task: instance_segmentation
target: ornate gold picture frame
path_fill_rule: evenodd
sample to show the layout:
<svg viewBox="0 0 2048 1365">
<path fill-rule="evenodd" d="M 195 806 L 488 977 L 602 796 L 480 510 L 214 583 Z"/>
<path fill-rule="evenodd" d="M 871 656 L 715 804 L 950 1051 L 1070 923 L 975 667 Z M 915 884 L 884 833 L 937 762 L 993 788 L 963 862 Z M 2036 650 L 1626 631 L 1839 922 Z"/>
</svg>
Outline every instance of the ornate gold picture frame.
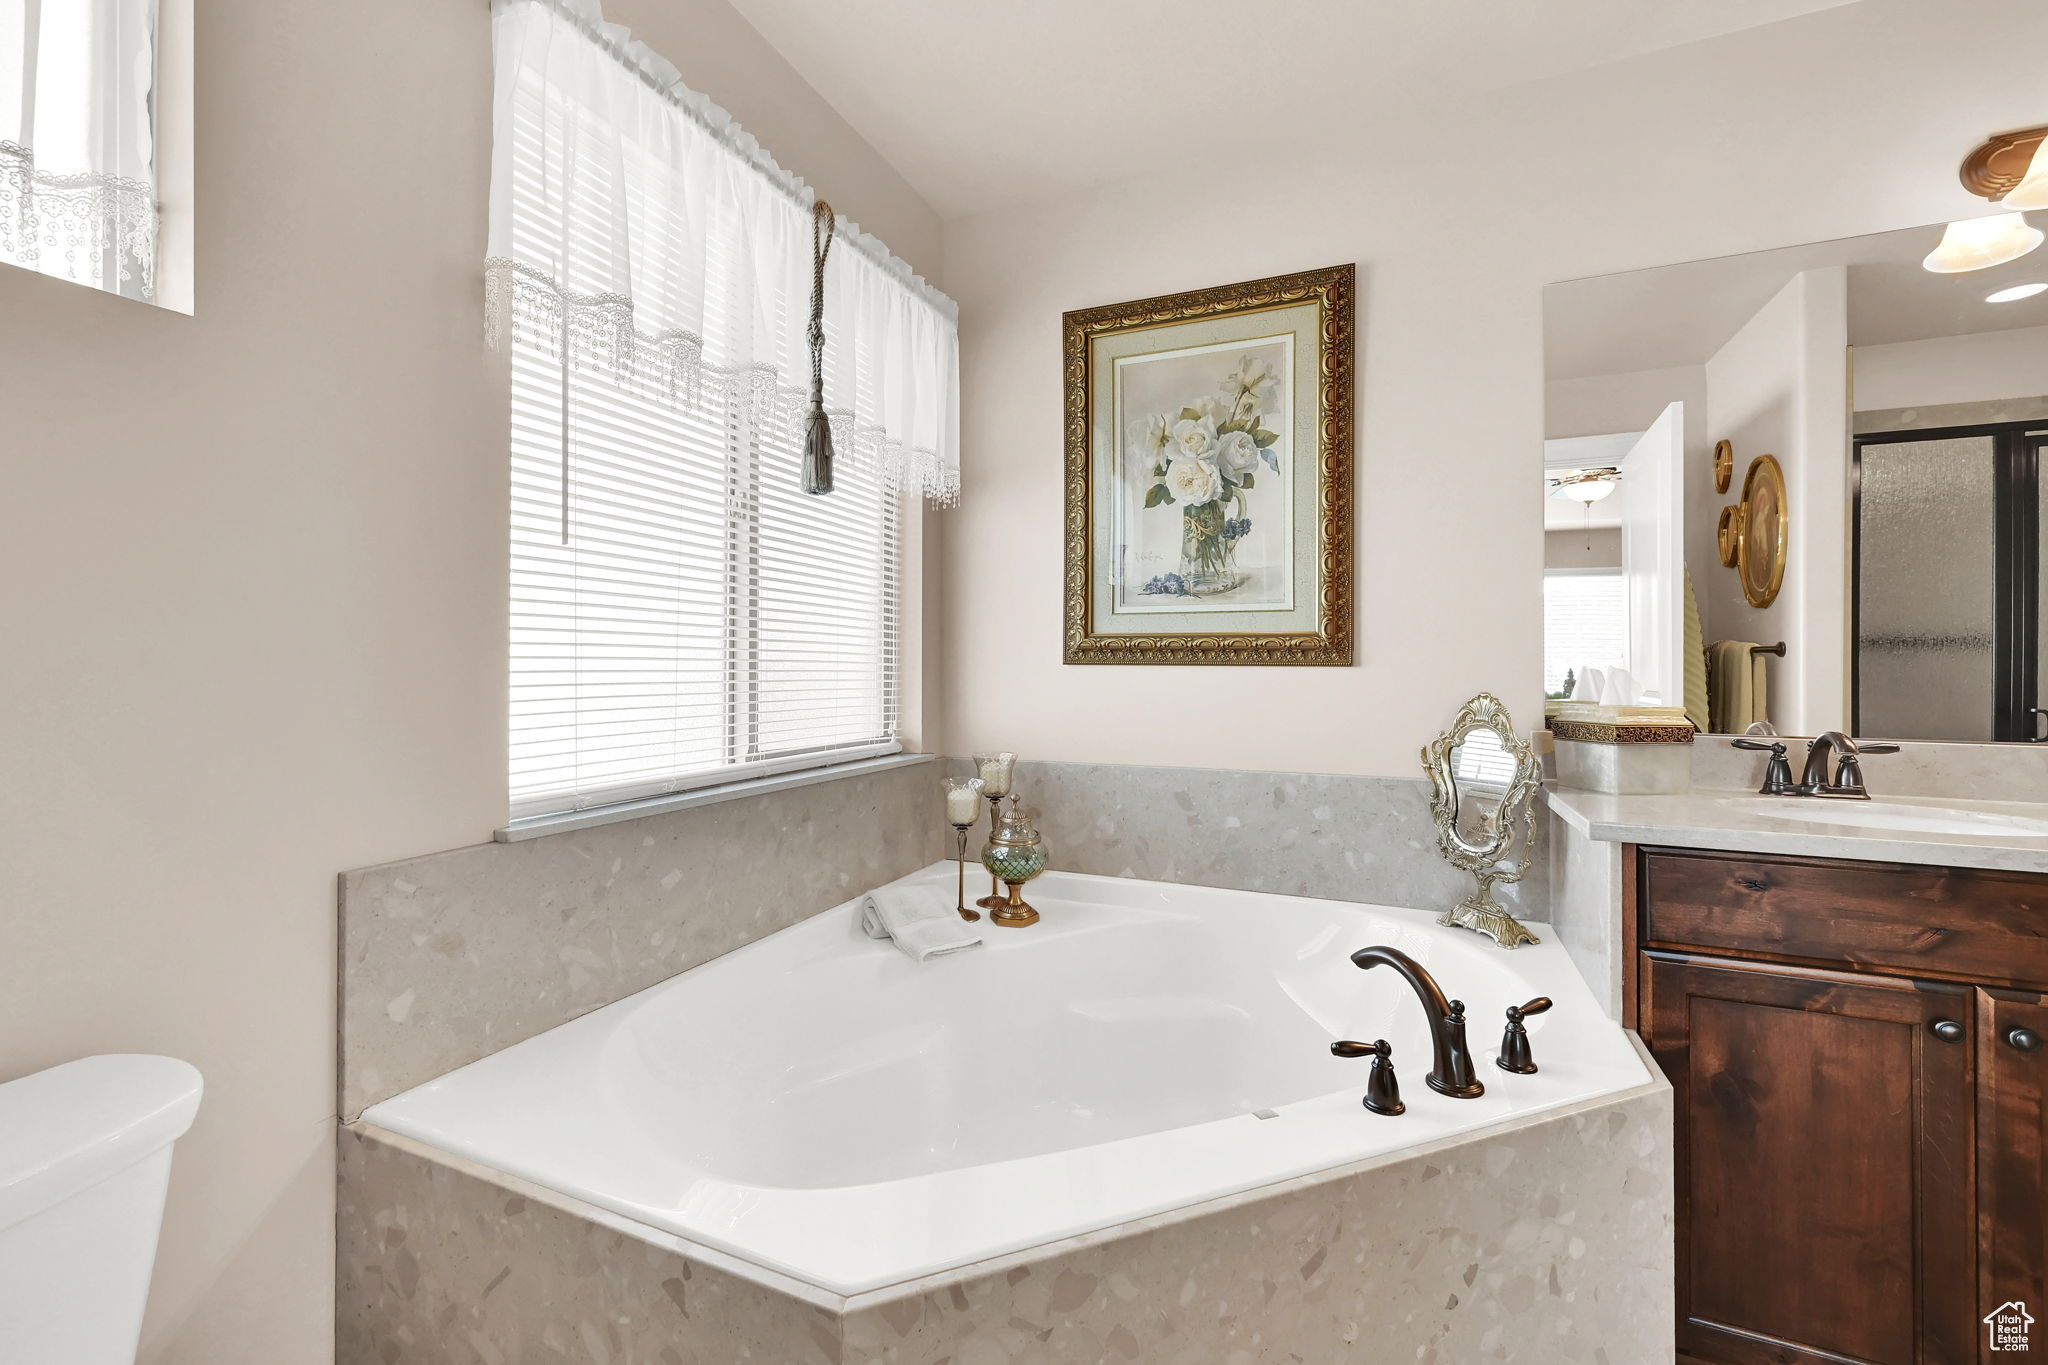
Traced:
<svg viewBox="0 0 2048 1365">
<path fill-rule="evenodd" d="M 1344 266 L 1066 313 L 1064 357 L 1066 435 L 1064 660 L 1068 663 L 1151 663 L 1345 665 L 1352 664 L 1354 266 Z"/>
</svg>

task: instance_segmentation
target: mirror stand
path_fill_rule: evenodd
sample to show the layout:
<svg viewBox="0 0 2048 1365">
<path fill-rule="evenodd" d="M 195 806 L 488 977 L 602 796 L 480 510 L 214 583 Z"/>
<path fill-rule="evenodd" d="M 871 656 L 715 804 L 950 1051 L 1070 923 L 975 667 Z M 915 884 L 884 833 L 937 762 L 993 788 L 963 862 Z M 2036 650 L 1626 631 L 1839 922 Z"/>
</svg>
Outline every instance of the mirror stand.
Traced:
<svg viewBox="0 0 2048 1365">
<path fill-rule="evenodd" d="M 1493 694 L 1481 693 L 1463 706 L 1450 728 L 1422 749 L 1422 763 L 1432 782 L 1431 813 L 1436 825 L 1440 850 L 1454 867 L 1472 874 L 1478 884 L 1475 892 L 1443 915 L 1437 923 L 1474 930 L 1507 949 L 1540 941 L 1493 897 L 1493 886 L 1518 882 L 1529 869 L 1532 856 L 1535 796 L 1541 781 L 1540 768 L 1531 747 L 1518 737 L 1506 708 Z M 1500 789 L 1499 801 L 1488 810 L 1478 807 L 1471 788 L 1480 783 Z"/>
</svg>

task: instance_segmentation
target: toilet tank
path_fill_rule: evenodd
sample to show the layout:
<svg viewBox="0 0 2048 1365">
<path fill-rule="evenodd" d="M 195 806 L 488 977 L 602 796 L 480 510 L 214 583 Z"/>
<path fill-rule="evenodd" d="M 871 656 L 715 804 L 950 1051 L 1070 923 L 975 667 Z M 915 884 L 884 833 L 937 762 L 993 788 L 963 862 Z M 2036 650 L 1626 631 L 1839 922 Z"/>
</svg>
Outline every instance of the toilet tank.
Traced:
<svg viewBox="0 0 2048 1365">
<path fill-rule="evenodd" d="M 73 1062 L 0 1085 L 0 1365 L 133 1365 L 151 1275 L 174 1143 L 190 1127 L 201 1098 L 201 1076 L 189 1063 L 155 1055 L 105 1055 Z"/>
</svg>

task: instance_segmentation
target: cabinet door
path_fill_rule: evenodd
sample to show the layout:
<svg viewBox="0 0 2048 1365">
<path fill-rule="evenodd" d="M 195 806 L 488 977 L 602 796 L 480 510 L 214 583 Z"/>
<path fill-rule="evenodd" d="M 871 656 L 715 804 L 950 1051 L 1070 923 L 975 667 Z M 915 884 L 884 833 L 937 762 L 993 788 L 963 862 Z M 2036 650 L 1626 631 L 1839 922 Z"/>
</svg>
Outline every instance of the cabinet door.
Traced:
<svg viewBox="0 0 2048 1365">
<path fill-rule="evenodd" d="M 1973 1191 L 1975 996 L 1966 988 L 1651 952 L 1643 963 L 1644 1038 L 1675 1088 L 1678 1300 L 1680 1358 L 1729 1365 L 1960 1365 L 1976 1359 L 1976 1213 Z"/>
<path fill-rule="evenodd" d="M 1985 990 L 1979 994 L 1978 1197 L 1982 1242 L 1978 1304 L 1981 1318 L 2015 1302 L 2044 1321 L 2025 1327 L 2029 1349 L 2004 1348 L 1991 1355 L 1989 1325 L 1984 1329 L 1987 1361 L 2048 1361 L 2048 1006 L 2040 994 Z"/>
</svg>

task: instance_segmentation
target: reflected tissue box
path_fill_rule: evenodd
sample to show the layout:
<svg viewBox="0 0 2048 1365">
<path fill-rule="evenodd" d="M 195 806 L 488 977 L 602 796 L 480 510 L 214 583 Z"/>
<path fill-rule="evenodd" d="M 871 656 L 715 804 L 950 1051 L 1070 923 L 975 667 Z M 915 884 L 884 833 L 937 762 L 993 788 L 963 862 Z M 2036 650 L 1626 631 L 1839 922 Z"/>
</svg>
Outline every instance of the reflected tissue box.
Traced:
<svg viewBox="0 0 2048 1365">
<path fill-rule="evenodd" d="M 1547 721 L 1554 743 L 1557 779 L 1560 786 L 1609 794 L 1666 794 L 1687 791 L 1691 784 L 1691 758 L 1695 729 L 1681 708 L 1638 706 L 1612 706 L 1579 702 L 1553 702 L 1547 710 Z"/>
</svg>

